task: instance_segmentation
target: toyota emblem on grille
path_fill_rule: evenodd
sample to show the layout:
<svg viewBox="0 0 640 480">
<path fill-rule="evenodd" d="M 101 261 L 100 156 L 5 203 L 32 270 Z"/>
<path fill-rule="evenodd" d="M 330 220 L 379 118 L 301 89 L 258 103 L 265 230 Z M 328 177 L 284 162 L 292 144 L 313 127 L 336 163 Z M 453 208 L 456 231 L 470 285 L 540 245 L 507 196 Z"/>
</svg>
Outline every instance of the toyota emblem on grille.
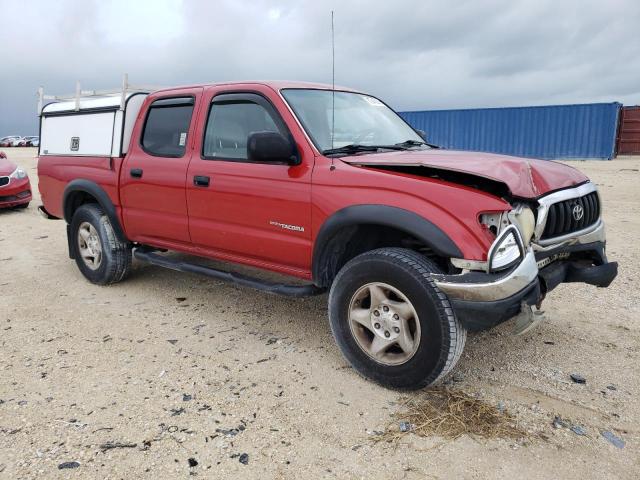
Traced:
<svg viewBox="0 0 640 480">
<path fill-rule="evenodd" d="M 578 204 L 577 204 L 573 207 L 572 212 L 573 216 L 576 221 L 578 221 L 582 219 L 584 215 L 584 210 L 582 206 Z"/>
</svg>

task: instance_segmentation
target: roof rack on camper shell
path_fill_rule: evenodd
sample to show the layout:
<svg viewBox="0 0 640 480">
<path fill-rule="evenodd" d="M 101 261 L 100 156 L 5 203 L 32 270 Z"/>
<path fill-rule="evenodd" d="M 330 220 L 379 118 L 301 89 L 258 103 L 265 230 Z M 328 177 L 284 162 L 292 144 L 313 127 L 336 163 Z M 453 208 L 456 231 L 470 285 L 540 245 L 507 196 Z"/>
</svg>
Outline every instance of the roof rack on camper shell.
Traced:
<svg viewBox="0 0 640 480">
<path fill-rule="evenodd" d="M 75 93 L 62 95 L 46 95 L 42 86 L 38 88 L 38 99 L 37 112 L 39 117 L 43 113 L 44 103 L 45 100 L 52 100 L 55 102 L 65 102 L 68 106 L 73 100 L 72 110 L 79 111 L 82 107 L 82 101 L 88 99 L 93 99 L 106 98 L 112 100 L 109 104 L 114 104 L 113 101 L 119 98 L 119 109 L 124 110 L 127 98 L 129 95 L 137 93 L 149 93 L 164 88 L 159 86 L 141 85 L 131 85 L 128 81 L 128 73 L 123 75 L 121 88 L 117 89 L 103 90 L 82 90 L 79 81 L 76 82 L 76 88 Z"/>
<path fill-rule="evenodd" d="M 107 90 L 82 90 L 78 81 L 76 85 L 76 93 L 71 95 L 45 95 L 42 86 L 38 91 L 38 115 L 40 119 L 40 141 L 39 156 L 47 155 L 121 157 L 127 152 L 136 117 L 147 95 L 163 87 L 137 86 L 128 84 L 128 75 L 124 74 L 121 89 Z M 44 100 L 54 100 L 45 105 Z"/>
</svg>

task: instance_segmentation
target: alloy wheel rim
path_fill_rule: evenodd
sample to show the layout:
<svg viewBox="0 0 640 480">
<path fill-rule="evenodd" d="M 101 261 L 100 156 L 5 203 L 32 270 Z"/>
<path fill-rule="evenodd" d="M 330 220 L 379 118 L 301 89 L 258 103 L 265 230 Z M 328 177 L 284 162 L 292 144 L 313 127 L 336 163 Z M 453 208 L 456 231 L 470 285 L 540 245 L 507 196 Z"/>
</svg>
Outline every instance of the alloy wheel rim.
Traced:
<svg viewBox="0 0 640 480">
<path fill-rule="evenodd" d="M 378 363 L 391 366 L 405 363 L 411 359 L 419 348 L 421 332 L 419 319 L 415 309 L 412 304 L 402 292 L 393 286 L 379 282 L 373 282 L 360 287 L 352 296 L 349 306 L 349 324 L 352 335 L 361 350 Z"/>
<path fill-rule="evenodd" d="M 92 270 L 96 270 L 100 267 L 102 259 L 102 249 L 100 239 L 94 226 L 88 222 L 82 222 L 79 227 L 77 238 L 79 253 L 86 266 Z"/>
</svg>

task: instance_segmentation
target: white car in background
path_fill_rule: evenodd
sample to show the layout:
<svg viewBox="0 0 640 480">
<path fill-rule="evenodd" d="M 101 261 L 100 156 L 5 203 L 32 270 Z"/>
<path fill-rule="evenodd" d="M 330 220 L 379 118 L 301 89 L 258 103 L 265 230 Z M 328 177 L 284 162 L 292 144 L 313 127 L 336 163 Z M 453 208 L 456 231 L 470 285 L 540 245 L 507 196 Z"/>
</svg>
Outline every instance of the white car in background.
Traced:
<svg viewBox="0 0 640 480">
<path fill-rule="evenodd" d="M 17 143 L 14 146 L 14 142 L 18 142 L 21 138 L 20 136 L 8 136 L 0 139 L 0 147 L 10 147 L 17 146 Z"/>
<path fill-rule="evenodd" d="M 37 136 L 26 136 L 21 139 L 21 140 L 18 145 L 19 146 L 23 146 L 28 147 L 35 146 L 35 147 L 39 146 L 39 137 Z"/>
</svg>

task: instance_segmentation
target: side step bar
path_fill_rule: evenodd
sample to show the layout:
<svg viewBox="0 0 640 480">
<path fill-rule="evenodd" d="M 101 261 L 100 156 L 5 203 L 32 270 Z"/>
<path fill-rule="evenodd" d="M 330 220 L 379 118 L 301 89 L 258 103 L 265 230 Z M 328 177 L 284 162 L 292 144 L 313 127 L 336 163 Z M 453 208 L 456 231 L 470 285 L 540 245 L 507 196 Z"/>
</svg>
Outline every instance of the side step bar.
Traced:
<svg viewBox="0 0 640 480">
<path fill-rule="evenodd" d="M 136 248 L 133 253 L 134 257 L 139 260 L 158 266 L 178 271 L 194 273 L 230 282 L 242 286 L 270 293 L 293 297 L 303 297 L 321 294 L 326 290 L 313 284 L 299 285 L 290 285 L 274 283 L 257 279 L 233 272 L 228 272 L 212 268 L 186 262 L 173 260 L 169 258 L 153 253 L 144 248 Z"/>
</svg>

